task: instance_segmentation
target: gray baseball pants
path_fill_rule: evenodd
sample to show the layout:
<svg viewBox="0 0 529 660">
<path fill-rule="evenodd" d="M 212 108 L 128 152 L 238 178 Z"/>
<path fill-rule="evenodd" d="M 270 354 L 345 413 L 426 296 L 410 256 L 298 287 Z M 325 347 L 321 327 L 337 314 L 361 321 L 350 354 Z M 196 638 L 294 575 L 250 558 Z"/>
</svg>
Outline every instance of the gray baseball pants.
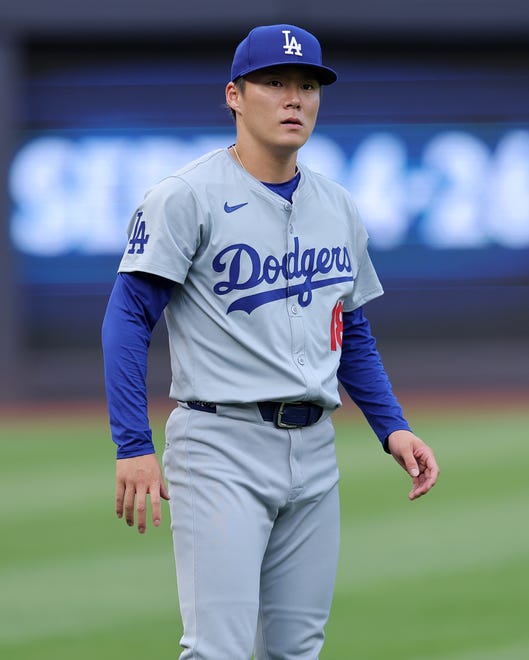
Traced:
<svg viewBox="0 0 529 660">
<path fill-rule="evenodd" d="M 217 407 L 217 414 L 191 410 L 181 403 L 168 418 L 163 462 L 170 495 L 170 506 L 180 609 L 184 628 L 180 660 L 250 660 L 254 651 L 256 660 L 317 660 L 324 638 L 324 628 L 330 611 L 338 558 L 339 532 L 338 472 L 335 453 L 333 424 L 326 413 L 315 425 L 296 429 L 279 429 L 271 422 L 264 422 L 256 404 Z"/>
</svg>

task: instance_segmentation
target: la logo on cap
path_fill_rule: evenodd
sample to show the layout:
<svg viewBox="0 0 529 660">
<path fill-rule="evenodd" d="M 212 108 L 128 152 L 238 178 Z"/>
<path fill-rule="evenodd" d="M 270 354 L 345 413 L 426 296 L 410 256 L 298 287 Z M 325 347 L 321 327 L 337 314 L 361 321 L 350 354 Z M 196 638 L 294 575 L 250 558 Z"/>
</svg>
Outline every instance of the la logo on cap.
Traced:
<svg viewBox="0 0 529 660">
<path fill-rule="evenodd" d="M 293 34 L 289 41 L 290 30 L 282 30 L 282 32 L 285 36 L 285 43 L 283 47 L 285 54 L 290 55 L 294 54 L 298 56 L 302 56 L 301 45 L 296 39 Z"/>
</svg>

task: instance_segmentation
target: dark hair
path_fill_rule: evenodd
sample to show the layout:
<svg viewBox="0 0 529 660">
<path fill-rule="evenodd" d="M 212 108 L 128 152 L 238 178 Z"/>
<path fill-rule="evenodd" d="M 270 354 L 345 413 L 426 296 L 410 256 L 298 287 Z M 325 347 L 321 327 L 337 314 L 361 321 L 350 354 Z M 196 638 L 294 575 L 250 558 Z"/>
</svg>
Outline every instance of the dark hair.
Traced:
<svg viewBox="0 0 529 660">
<path fill-rule="evenodd" d="M 244 93 L 246 80 L 243 76 L 241 76 L 234 81 L 235 86 L 239 89 L 240 93 Z M 226 105 L 226 106 L 232 117 L 235 122 L 236 119 L 236 114 L 234 110 L 227 104 Z"/>
</svg>

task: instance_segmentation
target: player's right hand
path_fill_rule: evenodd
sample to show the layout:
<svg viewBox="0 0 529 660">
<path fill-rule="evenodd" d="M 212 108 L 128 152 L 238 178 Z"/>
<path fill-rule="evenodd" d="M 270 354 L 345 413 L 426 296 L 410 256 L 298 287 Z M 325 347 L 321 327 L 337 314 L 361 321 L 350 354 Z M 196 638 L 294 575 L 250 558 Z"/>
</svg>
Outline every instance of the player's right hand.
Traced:
<svg viewBox="0 0 529 660">
<path fill-rule="evenodd" d="M 146 530 L 147 506 L 147 494 L 150 495 L 151 503 L 152 521 L 155 527 L 161 524 L 161 498 L 169 501 L 169 496 L 157 458 L 154 453 L 137 457 L 118 459 L 116 465 L 116 515 L 121 519 L 125 513 L 125 520 L 129 526 L 134 526 L 135 514 L 138 531 L 143 534 Z"/>
</svg>

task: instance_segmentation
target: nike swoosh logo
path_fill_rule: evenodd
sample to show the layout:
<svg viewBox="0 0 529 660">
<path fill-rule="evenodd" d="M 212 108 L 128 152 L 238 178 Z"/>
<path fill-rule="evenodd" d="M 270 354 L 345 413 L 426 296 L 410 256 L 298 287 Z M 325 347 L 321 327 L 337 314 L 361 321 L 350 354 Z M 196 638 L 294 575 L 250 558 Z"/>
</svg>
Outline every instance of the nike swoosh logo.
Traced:
<svg viewBox="0 0 529 660">
<path fill-rule="evenodd" d="M 227 201 L 226 203 L 225 201 L 224 207 L 224 211 L 227 213 L 231 213 L 243 207 L 249 203 L 247 202 L 243 203 L 232 206 L 228 205 Z"/>
</svg>

